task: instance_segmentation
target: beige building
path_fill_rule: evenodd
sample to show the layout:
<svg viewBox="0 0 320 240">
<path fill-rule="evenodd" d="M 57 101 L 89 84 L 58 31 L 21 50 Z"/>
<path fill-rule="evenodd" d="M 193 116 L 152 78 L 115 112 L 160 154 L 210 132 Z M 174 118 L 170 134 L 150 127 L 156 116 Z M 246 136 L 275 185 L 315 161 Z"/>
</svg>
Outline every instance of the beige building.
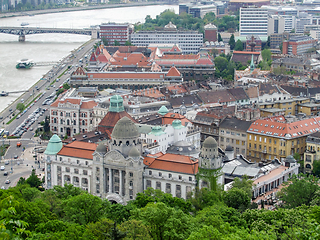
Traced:
<svg viewBox="0 0 320 240">
<path fill-rule="evenodd" d="M 230 145 L 233 149 L 235 154 L 241 154 L 246 157 L 247 151 L 247 131 L 250 126 L 252 122 L 248 121 L 240 120 L 234 117 L 232 118 L 226 118 L 220 123 L 219 130 L 220 134 L 219 135 L 219 145 L 222 149 L 226 149 Z"/>
<path fill-rule="evenodd" d="M 315 132 L 317 133 L 312 134 L 307 137 L 306 144 L 306 150 L 304 154 L 304 168 L 307 173 L 311 173 L 313 169 L 313 162 L 317 160 L 320 160 L 320 134 L 319 132 Z"/>
</svg>

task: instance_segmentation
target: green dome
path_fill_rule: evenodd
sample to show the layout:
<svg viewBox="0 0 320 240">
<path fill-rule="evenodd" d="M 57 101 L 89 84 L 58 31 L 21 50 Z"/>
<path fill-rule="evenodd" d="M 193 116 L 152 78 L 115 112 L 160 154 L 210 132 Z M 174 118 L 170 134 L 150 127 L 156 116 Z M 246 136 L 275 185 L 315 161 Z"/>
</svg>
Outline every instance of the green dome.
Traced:
<svg viewBox="0 0 320 240">
<path fill-rule="evenodd" d="M 178 129 L 184 128 L 184 127 L 181 122 L 181 120 L 177 120 L 177 119 L 173 121 L 172 124 L 173 128 Z"/>
<path fill-rule="evenodd" d="M 296 163 L 296 159 L 291 155 L 290 155 L 288 156 L 287 156 L 285 161 L 291 163 Z"/>
<path fill-rule="evenodd" d="M 155 126 L 151 128 L 153 129 L 152 130 L 149 134 L 154 134 L 152 135 L 158 136 L 164 134 L 165 134 L 165 131 L 164 133 L 161 127 L 162 126 Z"/>
<path fill-rule="evenodd" d="M 109 112 L 123 112 L 124 110 L 123 102 L 123 98 L 122 97 L 118 95 L 115 95 L 111 97 L 110 100 Z"/>
<path fill-rule="evenodd" d="M 50 138 L 50 139 L 46 149 L 44 153 L 44 154 L 49 155 L 55 155 L 60 151 L 63 146 L 62 142 L 59 136 L 55 134 Z"/>
<path fill-rule="evenodd" d="M 138 138 L 140 135 L 136 126 L 132 120 L 125 116 L 126 117 L 121 118 L 116 124 L 112 132 L 112 138 L 115 139 L 129 139 Z"/>
<path fill-rule="evenodd" d="M 167 114 L 169 111 L 166 106 L 163 105 L 163 107 L 162 105 L 158 112 L 158 114 L 163 115 Z"/>
<path fill-rule="evenodd" d="M 206 148 L 216 148 L 218 146 L 217 142 L 214 138 L 210 136 L 211 137 L 206 138 L 204 142 L 203 143 L 203 147 Z"/>
</svg>

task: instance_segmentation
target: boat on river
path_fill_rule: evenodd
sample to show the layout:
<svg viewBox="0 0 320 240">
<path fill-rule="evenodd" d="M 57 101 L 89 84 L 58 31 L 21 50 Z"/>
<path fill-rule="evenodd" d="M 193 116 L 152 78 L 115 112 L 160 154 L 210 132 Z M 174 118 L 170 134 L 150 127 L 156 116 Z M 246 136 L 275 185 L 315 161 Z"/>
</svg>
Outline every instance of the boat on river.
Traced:
<svg viewBox="0 0 320 240">
<path fill-rule="evenodd" d="M 31 68 L 34 64 L 33 60 L 29 59 L 21 59 L 21 60 L 17 62 L 16 67 L 18 69 L 23 68 L 27 69 Z"/>
<path fill-rule="evenodd" d="M 23 22 L 22 21 L 21 26 L 26 26 L 30 24 L 27 22 Z"/>
</svg>

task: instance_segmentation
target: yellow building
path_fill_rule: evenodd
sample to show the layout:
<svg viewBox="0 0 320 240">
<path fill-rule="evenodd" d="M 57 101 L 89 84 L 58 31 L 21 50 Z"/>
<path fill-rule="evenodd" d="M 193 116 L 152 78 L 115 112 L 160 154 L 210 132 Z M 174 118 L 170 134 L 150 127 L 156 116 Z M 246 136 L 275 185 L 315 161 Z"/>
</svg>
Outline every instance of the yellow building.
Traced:
<svg viewBox="0 0 320 240">
<path fill-rule="evenodd" d="M 312 103 L 301 103 L 303 104 L 298 104 L 297 109 L 298 109 L 298 113 L 303 113 L 307 115 L 308 116 L 319 116 L 320 114 L 320 104 Z"/>
<path fill-rule="evenodd" d="M 306 140 L 307 136 L 320 130 L 320 117 L 301 120 L 293 122 L 287 122 L 284 116 L 278 116 L 276 117 L 256 120 L 249 128 L 247 132 L 247 158 L 253 161 L 258 162 L 262 160 L 272 160 L 276 158 L 280 160 L 296 153 L 303 154 L 306 148 Z"/>
<path fill-rule="evenodd" d="M 280 109 L 285 111 L 285 115 L 296 115 L 298 112 L 298 104 L 309 103 L 311 99 L 307 98 L 293 98 L 291 99 L 287 99 L 279 101 L 273 102 L 269 102 L 259 103 L 259 106 L 260 110 L 267 109 L 271 109 L 275 108 Z"/>
<path fill-rule="evenodd" d="M 313 169 L 313 162 L 316 160 L 320 160 L 320 132 L 318 132 L 308 136 L 306 142 L 306 150 L 304 154 L 304 166 L 305 170 L 307 173 L 311 173 Z"/>
</svg>

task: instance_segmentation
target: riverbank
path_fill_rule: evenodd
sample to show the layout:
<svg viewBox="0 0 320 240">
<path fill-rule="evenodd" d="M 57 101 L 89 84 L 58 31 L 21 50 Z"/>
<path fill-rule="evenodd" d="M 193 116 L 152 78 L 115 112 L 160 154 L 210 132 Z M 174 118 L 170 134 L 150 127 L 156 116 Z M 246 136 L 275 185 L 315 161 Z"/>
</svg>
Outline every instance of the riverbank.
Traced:
<svg viewBox="0 0 320 240">
<path fill-rule="evenodd" d="M 65 8 L 51 9 L 39 10 L 35 10 L 23 12 L 16 12 L 0 13 L 0 18 L 18 17 L 21 16 L 29 16 L 36 15 L 53 13 L 66 12 L 77 11 L 94 10 L 99 9 L 114 8 L 131 7 L 142 6 L 146 6 L 159 5 L 160 3 L 160 2 L 145 2 L 141 3 L 137 3 L 117 4 L 103 4 L 92 6 L 84 6 Z M 162 3 L 161 4 L 172 5 L 176 5 L 178 4 L 173 4 L 169 2 L 161 2 Z"/>
</svg>

